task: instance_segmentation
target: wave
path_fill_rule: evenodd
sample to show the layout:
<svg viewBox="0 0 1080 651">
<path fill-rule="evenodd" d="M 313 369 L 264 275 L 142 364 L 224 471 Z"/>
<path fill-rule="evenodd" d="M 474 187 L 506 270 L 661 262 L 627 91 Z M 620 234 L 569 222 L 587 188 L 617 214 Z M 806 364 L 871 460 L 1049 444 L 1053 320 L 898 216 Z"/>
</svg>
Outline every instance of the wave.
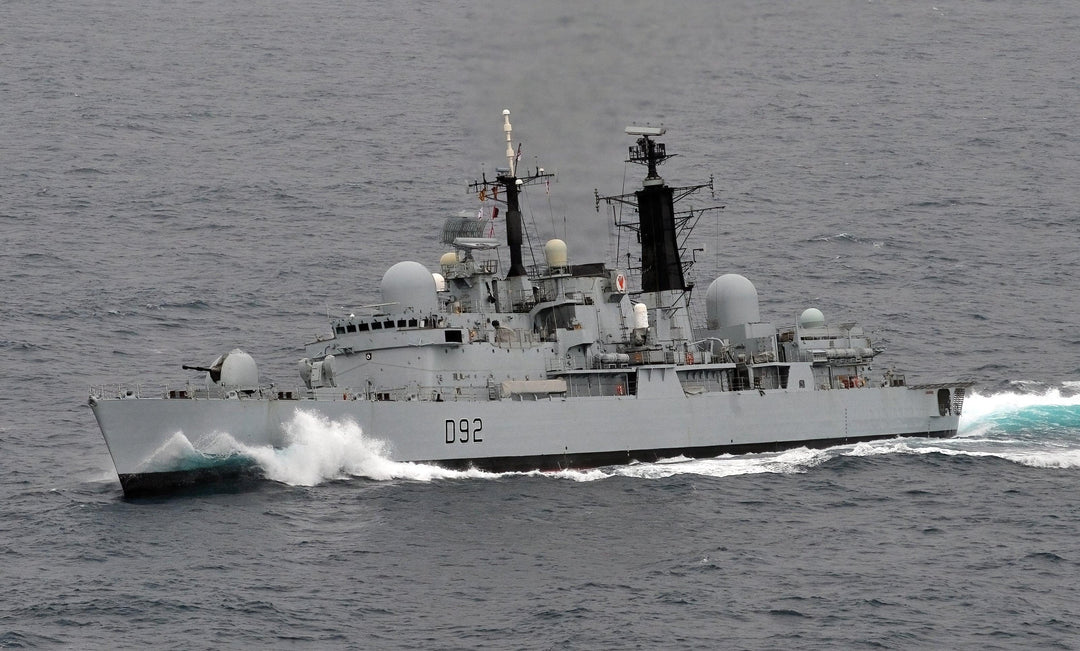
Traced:
<svg viewBox="0 0 1080 651">
<path fill-rule="evenodd" d="M 157 302 L 145 304 L 145 309 L 155 311 L 179 308 L 180 309 L 190 309 L 201 310 L 209 308 L 209 304 L 205 301 L 200 299 L 191 299 L 191 300 L 176 302 Z"/>
<path fill-rule="evenodd" d="M 858 444 L 846 455 L 866 457 L 885 455 L 927 455 L 934 454 L 955 457 L 963 456 L 977 458 L 995 458 L 1034 468 L 1061 469 L 1080 469 L 1080 447 L 1069 449 L 989 446 L 982 448 L 964 445 L 962 440 L 956 439 L 944 442 L 940 441 L 929 443 L 919 439 L 894 440 Z M 978 443 L 993 443 L 984 439 Z"/>
<path fill-rule="evenodd" d="M 855 456 L 935 454 L 979 458 L 996 458 L 1032 468 L 1059 469 L 1080 469 L 1080 395 L 1073 395 L 1067 382 L 1059 386 L 1043 389 L 1039 392 L 1007 391 L 988 394 L 972 393 L 965 401 L 957 437 L 953 439 L 896 439 L 858 444 L 848 454 Z"/>
<path fill-rule="evenodd" d="M 1040 392 L 1009 391 L 983 395 L 975 392 L 965 400 L 958 436 L 984 435 L 1011 437 L 1060 438 L 1080 441 L 1080 394 L 1075 394 L 1070 390 L 1073 383 L 1066 383 L 1059 387 L 1047 388 Z"/>
<path fill-rule="evenodd" d="M 689 474 L 714 477 L 725 477 L 756 474 L 787 474 L 802 473 L 834 457 L 835 453 L 827 449 L 797 448 L 776 453 L 726 455 L 705 459 L 673 458 L 654 463 L 647 463 L 607 468 L 600 474 L 604 477 L 618 476 L 647 479 L 659 479 L 684 474 Z"/>
<path fill-rule="evenodd" d="M 149 471 L 178 471 L 251 467 L 266 479 L 294 486 L 312 486 L 331 481 L 357 477 L 382 481 L 400 479 L 426 481 L 499 475 L 470 470 L 456 471 L 429 464 L 393 461 L 389 459 L 385 442 L 364 435 L 359 425 L 352 421 L 333 421 L 312 412 L 298 411 L 286 426 L 286 445 L 281 448 L 248 445 L 238 441 L 228 432 L 220 432 L 200 441 L 198 449 L 182 432 L 177 432 L 144 462 L 143 467 Z"/>
<path fill-rule="evenodd" d="M 389 459 L 385 442 L 364 435 L 359 425 L 352 421 L 334 421 L 310 412 L 298 411 L 286 428 L 288 445 L 280 449 L 241 446 L 241 452 L 254 459 L 269 479 L 291 485 L 311 486 L 330 480 L 360 477 L 376 480 L 408 479 L 422 481 L 483 476 L 492 474 L 479 471 L 455 471 L 428 464 L 393 461 Z"/>
<path fill-rule="evenodd" d="M 807 243 L 824 242 L 828 243 L 837 242 L 843 242 L 861 244 L 870 244 L 876 248 L 882 248 L 885 244 L 883 240 L 875 239 L 870 239 L 845 232 L 840 232 L 829 235 L 818 235 L 805 240 Z"/>
<path fill-rule="evenodd" d="M 1080 469 L 1080 394 L 1075 394 L 1078 382 L 1065 382 L 1055 387 L 1043 388 L 1038 392 L 1011 391 L 988 394 L 973 393 L 966 398 L 957 437 L 952 439 L 897 438 L 815 450 L 800 448 L 778 453 L 743 455 L 726 455 L 711 459 L 673 459 L 653 464 L 642 464 L 578 473 L 581 480 L 618 476 L 653 479 L 682 474 L 695 474 L 721 477 L 762 473 L 790 474 L 808 472 L 830 460 L 847 457 L 859 457 L 936 454 L 954 457 L 996 458 L 1032 468 L 1059 469 Z"/>
</svg>

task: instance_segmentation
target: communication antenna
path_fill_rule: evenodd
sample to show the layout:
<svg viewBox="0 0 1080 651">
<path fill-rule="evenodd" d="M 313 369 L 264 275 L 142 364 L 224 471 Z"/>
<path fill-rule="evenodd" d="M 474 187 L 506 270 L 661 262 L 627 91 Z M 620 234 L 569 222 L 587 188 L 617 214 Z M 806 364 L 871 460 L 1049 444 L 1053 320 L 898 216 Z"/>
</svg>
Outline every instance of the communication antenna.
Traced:
<svg viewBox="0 0 1080 651">
<path fill-rule="evenodd" d="M 470 184 L 470 189 L 480 193 L 482 201 L 489 189 L 493 189 L 493 200 L 505 202 L 506 208 L 506 227 L 507 243 L 510 254 L 510 267 L 506 278 L 525 277 L 527 272 L 522 260 L 523 232 L 522 218 L 519 203 L 519 194 L 524 187 L 531 183 L 551 178 L 554 174 L 548 173 L 539 167 L 523 179 L 518 178 L 516 170 L 517 157 L 512 142 L 512 128 L 509 117 L 511 111 L 505 108 L 502 112 L 504 120 L 503 128 L 507 144 L 506 155 L 508 164 L 508 168 L 497 168 L 495 181 L 490 181 L 484 176 L 482 180 Z M 502 197 L 498 196 L 501 191 Z"/>
<path fill-rule="evenodd" d="M 516 158 L 512 143 L 512 127 L 510 121 L 510 109 L 504 109 L 502 113 L 504 118 L 504 122 L 503 129 L 505 133 L 507 146 L 506 154 L 508 162 L 509 172 L 509 176 L 516 177 Z"/>
</svg>

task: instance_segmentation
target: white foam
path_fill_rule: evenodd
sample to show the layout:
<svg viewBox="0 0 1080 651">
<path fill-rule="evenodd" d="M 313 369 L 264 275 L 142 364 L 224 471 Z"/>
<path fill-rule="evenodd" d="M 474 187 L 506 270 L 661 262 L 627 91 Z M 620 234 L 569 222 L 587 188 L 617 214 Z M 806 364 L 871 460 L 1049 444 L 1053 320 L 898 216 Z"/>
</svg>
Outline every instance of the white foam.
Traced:
<svg viewBox="0 0 1080 651">
<path fill-rule="evenodd" d="M 1017 411 L 1027 408 L 1041 406 L 1080 406 L 1080 395 L 1063 396 L 1060 388 L 1052 388 L 1041 393 L 1003 392 L 987 395 L 973 393 L 965 399 L 961 419 L 961 427 L 973 421 L 977 421 L 992 415 Z M 1067 386 L 1073 383 L 1065 382 L 1062 386 Z"/>
<path fill-rule="evenodd" d="M 957 437 L 964 438 L 965 440 L 982 439 L 989 433 L 995 429 L 995 425 L 991 422 L 983 420 L 967 420 L 963 415 L 957 429 Z"/>
<path fill-rule="evenodd" d="M 507 473 L 500 475 L 488 474 L 493 477 L 500 476 L 514 475 L 542 477 L 580 482 L 589 482 L 609 478 L 612 474 L 601 469 L 566 469 L 555 471 L 539 471 L 539 470 L 517 473 Z"/>
<path fill-rule="evenodd" d="M 141 470 L 149 471 L 170 470 L 181 466 L 187 460 L 200 454 L 182 432 L 177 431 L 151 454 L 140 466 Z"/>
<path fill-rule="evenodd" d="M 920 439 L 886 439 L 878 441 L 857 443 L 850 450 L 843 452 L 844 456 L 865 457 L 900 454 L 930 454 L 935 453 L 947 455 L 957 455 L 974 454 L 969 451 L 961 449 L 940 446 L 941 439 L 935 439 L 931 441 Z"/>
<path fill-rule="evenodd" d="M 789 474 L 803 472 L 833 456 L 828 450 L 811 450 L 807 448 L 798 448 L 778 453 L 730 455 L 704 459 L 693 459 L 682 457 L 667 459 L 654 463 L 643 463 L 586 471 L 564 471 L 554 475 L 582 481 L 592 481 L 616 476 L 646 479 L 659 479 L 686 474 L 714 477 L 724 477 L 766 473 Z"/>
<path fill-rule="evenodd" d="M 377 480 L 408 479 L 427 481 L 438 479 L 496 476 L 482 471 L 456 471 L 425 464 L 392 461 L 388 458 L 386 444 L 380 440 L 364 436 L 359 425 L 350 420 L 333 421 L 312 412 L 297 411 L 292 421 L 286 424 L 287 447 L 281 448 L 239 446 L 239 451 L 255 460 L 269 479 L 292 485 L 312 486 L 326 481 L 351 477 L 364 477 Z"/>
<path fill-rule="evenodd" d="M 1080 450 L 1072 449 L 1070 450 L 1042 451 L 1028 451 L 1017 453 L 1006 453 L 998 455 L 1002 458 L 1023 465 L 1037 468 L 1058 469 L 1075 469 L 1080 468 Z"/>
<path fill-rule="evenodd" d="M 967 438 L 960 440 L 943 440 L 935 439 L 931 442 L 918 439 L 892 439 L 881 441 L 860 443 L 844 454 L 851 456 L 862 456 L 866 457 L 879 455 L 908 454 L 914 455 L 937 454 L 949 456 L 959 456 L 997 458 L 1029 467 L 1055 469 L 1080 469 L 1080 449 L 1057 447 L 1032 447 L 1030 442 Z M 987 444 L 994 446 L 978 449 L 972 446 Z"/>
</svg>

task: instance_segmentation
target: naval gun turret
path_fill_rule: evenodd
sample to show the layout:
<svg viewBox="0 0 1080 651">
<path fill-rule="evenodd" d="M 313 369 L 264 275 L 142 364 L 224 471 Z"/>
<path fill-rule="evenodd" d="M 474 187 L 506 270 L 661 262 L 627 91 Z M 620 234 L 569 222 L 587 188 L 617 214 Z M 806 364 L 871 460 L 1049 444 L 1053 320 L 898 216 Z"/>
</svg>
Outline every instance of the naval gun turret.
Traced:
<svg viewBox="0 0 1080 651">
<path fill-rule="evenodd" d="M 241 349 L 237 348 L 216 358 L 208 367 L 188 365 L 182 365 L 183 369 L 203 372 L 207 373 L 210 380 L 216 386 L 246 393 L 253 393 L 259 389 L 259 375 L 256 363 L 252 357 Z"/>
</svg>

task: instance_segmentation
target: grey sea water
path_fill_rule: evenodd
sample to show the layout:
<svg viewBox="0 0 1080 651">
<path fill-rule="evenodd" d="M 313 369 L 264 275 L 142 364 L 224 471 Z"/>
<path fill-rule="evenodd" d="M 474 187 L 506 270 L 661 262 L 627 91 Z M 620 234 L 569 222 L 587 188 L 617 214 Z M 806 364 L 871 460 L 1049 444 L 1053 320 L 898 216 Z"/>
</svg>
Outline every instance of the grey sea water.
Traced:
<svg viewBox="0 0 1080 651">
<path fill-rule="evenodd" d="M 1080 648 L 1077 575 L 1080 570 L 1080 301 L 1078 79 L 1079 6 L 1072 2 L 761 2 L 331 3 L 4 0 L 0 32 L 0 463 L 0 647 L 61 648 L 1053 648 Z M 956 440 L 907 441 L 553 474 L 464 474 L 386 462 L 366 434 L 340 424 L 308 427 L 304 445 L 265 463 L 267 481 L 153 500 L 125 501 L 85 397 L 91 383 L 184 381 L 183 363 L 202 364 L 238 345 L 256 357 L 265 381 L 292 382 L 302 344 L 326 329 L 326 310 L 375 302 L 382 270 L 402 258 L 435 265 L 442 218 L 476 206 L 465 184 L 502 163 L 501 109 L 510 107 L 524 162 L 559 172 L 551 191 L 526 195 L 531 241 L 564 236 L 575 261 L 597 260 L 616 251 L 609 215 L 595 213 L 592 194 L 630 191 L 641 173 L 624 165 L 629 122 L 664 124 L 673 158 L 662 173 L 680 186 L 715 178 L 719 217 L 703 219 L 692 237 L 697 284 L 734 270 L 757 284 L 765 318 L 785 324 L 810 305 L 839 321 L 860 320 L 888 347 L 880 362 L 915 380 L 977 379 Z"/>
</svg>

